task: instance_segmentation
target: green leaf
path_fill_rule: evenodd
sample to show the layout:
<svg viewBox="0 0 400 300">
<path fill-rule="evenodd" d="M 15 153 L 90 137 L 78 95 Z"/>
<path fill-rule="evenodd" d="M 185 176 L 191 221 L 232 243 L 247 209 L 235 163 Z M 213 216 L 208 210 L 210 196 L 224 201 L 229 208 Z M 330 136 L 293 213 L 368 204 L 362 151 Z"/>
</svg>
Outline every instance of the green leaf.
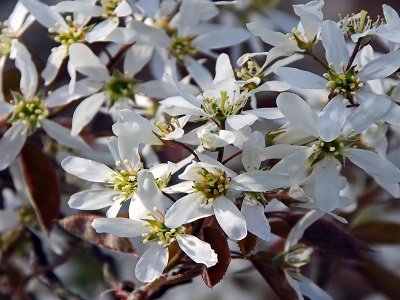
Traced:
<svg viewBox="0 0 400 300">
<path fill-rule="evenodd" d="M 216 228 L 212 227 L 203 228 L 204 241 L 210 244 L 212 248 L 218 256 L 218 262 L 215 266 L 208 268 L 204 268 L 202 275 L 203 280 L 208 287 L 211 288 L 220 282 L 224 276 L 229 265 L 231 260 L 230 250 L 225 236 L 222 231 Z"/>
<path fill-rule="evenodd" d="M 33 207 L 40 223 L 47 232 L 49 232 L 58 216 L 60 208 L 60 188 L 54 168 L 48 157 L 44 154 L 39 146 L 31 142 L 27 142 L 22 149 L 20 157 L 21 164 L 25 179 L 27 188 L 31 198 Z"/>
<path fill-rule="evenodd" d="M 114 251 L 126 254 L 134 254 L 135 252 L 128 238 L 123 238 L 115 236 L 111 234 L 105 233 L 97 233 L 91 225 L 94 219 L 103 218 L 103 217 L 98 215 L 92 214 L 88 214 L 84 213 L 82 214 L 77 214 L 69 216 L 64 218 L 59 221 L 60 226 L 72 235 L 92 244 Z"/>
</svg>

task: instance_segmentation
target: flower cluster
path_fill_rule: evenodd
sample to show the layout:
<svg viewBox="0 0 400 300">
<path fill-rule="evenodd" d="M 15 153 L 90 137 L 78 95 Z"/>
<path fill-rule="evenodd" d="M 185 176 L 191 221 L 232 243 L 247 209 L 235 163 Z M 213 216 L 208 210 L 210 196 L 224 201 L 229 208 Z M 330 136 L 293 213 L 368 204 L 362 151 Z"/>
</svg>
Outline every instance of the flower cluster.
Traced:
<svg viewBox="0 0 400 300">
<path fill-rule="evenodd" d="M 25 206 L 0 205 L 0 230 L 5 232 L 20 223 L 49 243 L 55 243 L 43 232 L 49 231 L 58 213 L 41 200 L 41 193 L 35 185 L 47 181 L 45 177 L 33 171 L 35 158 L 45 160 L 53 180 L 63 185 L 55 194 L 68 195 L 69 209 L 101 211 L 106 217 L 97 217 L 84 224 L 85 213 L 66 216 L 60 223 L 68 232 L 90 242 L 122 253 L 121 248 L 110 244 L 106 237 L 111 236 L 120 243 L 141 243 L 135 270 L 136 280 L 146 283 L 130 292 L 151 295 L 164 285 L 178 283 L 202 274 L 207 285 L 212 286 L 222 278 L 232 258 L 247 258 L 265 278 L 261 263 L 276 271 L 284 287 L 299 298 L 331 299 L 328 293 L 302 274 L 301 266 L 312 261 L 313 245 L 305 245 L 300 239 L 307 239 L 306 230 L 328 221 L 323 216 L 332 217 L 344 224 L 354 221 L 366 204 L 361 189 L 371 185 L 378 200 L 400 197 L 400 84 L 397 72 L 400 68 L 400 18 L 393 8 L 383 5 L 383 16 L 373 22 L 365 10 L 334 20 L 323 20 L 323 0 L 293 6 L 298 25 L 289 32 L 278 32 L 266 24 L 265 16 L 253 15 L 265 1 L 246 1 L 215 3 L 209 0 L 143 0 L 61 1 L 52 7 L 38 0 L 19 0 L 8 21 L 3 22 L 0 37 L 0 106 L 2 137 L 0 141 L 0 170 L 9 170 L 16 190 Z M 37 54 L 23 43 L 23 37 L 33 23 L 41 24 L 49 34 L 49 41 L 54 46 L 43 68 L 39 68 Z M 276 241 L 280 231 L 271 229 L 270 220 L 287 216 L 288 235 L 283 250 Z M 247 28 L 233 28 L 222 22 L 232 15 L 239 14 L 240 8 L 247 7 L 248 19 Z M 6 61 L 20 72 L 19 91 L 6 85 Z M 313 61 L 317 67 L 311 71 L 290 66 L 300 59 Z M 28 222 L 14 212 L 32 206 L 36 215 Z M 127 293 L 115 292 L 121 299 L 132 299 Z M 324 58 L 317 55 L 316 46 L 323 49 Z M 249 50 L 241 56 L 239 44 Z M 55 214 L 51 220 L 46 215 L 49 209 Z M 234 247 L 229 241 L 237 242 L 241 252 Z M 278 287 L 271 285 L 281 297 Z M 74 216 L 80 219 L 71 225 Z"/>
</svg>

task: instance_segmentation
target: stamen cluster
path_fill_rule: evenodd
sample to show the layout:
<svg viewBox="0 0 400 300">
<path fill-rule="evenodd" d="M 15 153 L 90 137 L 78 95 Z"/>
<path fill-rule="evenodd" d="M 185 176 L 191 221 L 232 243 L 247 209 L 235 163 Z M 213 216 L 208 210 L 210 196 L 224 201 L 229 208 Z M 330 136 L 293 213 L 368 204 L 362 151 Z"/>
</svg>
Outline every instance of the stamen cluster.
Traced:
<svg viewBox="0 0 400 300">
<path fill-rule="evenodd" d="M 194 38 L 195 37 L 183 37 L 173 36 L 172 39 L 170 46 L 170 53 L 176 58 L 181 61 L 183 60 L 186 55 L 195 55 L 199 50 L 191 44 Z"/>
<path fill-rule="evenodd" d="M 164 222 L 164 218 L 156 207 L 153 212 L 161 214 L 161 218 L 157 218 L 149 212 L 146 212 L 148 216 L 154 219 L 144 219 L 144 226 L 150 228 L 149 233 L 142 234 L 143 239 L 144 237 L 143 243 L 146 244 L 150 242 L 156 242 L 160 245 L 166 247 L 173 243 L 176 239 L 179 234 L 183 234 L 185 231 L 185 227 L 181 226 L 177 228 L 170 228 L 166 226 Z"/>
<path fill-rule="evenodd" d="M 62 27 L 61 24 L 55 24 L 59 29 L 49 28 L 48 31 L 50 34 L 54 34 L 53 40 L 64 45 L 70 46 L 75 43 L 81 43 L 85 41 L 86 34 L 90 31 L 91 27 L 86 28 L 82 27 L 75 21 L 73 21 L 71 16 L 66 16 L 66 22 L 68 26 L 67 28 Z"/>
<path fill-rule="evenodd" d="M 212 173 L 203 168 L 198 170 L 197 172 L 203 179 L 199 182 L 195 182 L 194 190 L 202 193 L 206 197 L 208 204 L 214 201 L 217 196 L 226 195 L 229 188 L 229 178 L 227 177 L 225 172 L 217 168 L 215 168 Z"/>
<path fill-rule="evenodd" d="M 129 99 L 135 102 L 135 86 L 140 82 L 132 78 L 125 76 L 119 72 L 120 71 L 115 70 L 112 77 L 110 79 L 105 85 L 105 90 L 109 99 L 110 99 L 110 103 L 109 107 L 112 107 L 117 101 L 125 99 Z"/>
<path fill-rule="evenodd" d="M 15 104 L 13 109 L 11 111 L 12 115 L 8 122 L 13 125 L 20 121 L 24 124 L 28 126 L 29 134 L 31 134 L 38 128 L 40 128 L 40 124 L 39 121 L 47 117 L 49 113 L 47 106 L 47 102 L 43 100 L 40 94 L 36 96 L 32 99 L 25 99 L 23 95 L 13 92 L 14 99 L 9 103 Z"/>
<path fill-rule="evenodd" d="M 6 22 L 0 23 L 0 27 L 4 27 L 1 29 L 0 40 L 0 57 L 4 56 L 9 54 L 11 50 L 12 40 L 12 38 L 10 32 L 8 28 L 8 21 L 4 21 Z"/>
<path fill-rule="evenodd" d="M 240 97 L 239 99 L 232 101 L 228 101 L 229 97 L 226 91 L 220 91 L 221 96 L 219 100 L 215 98 L 208 98 L 204 97 L 201 107 L 206 113 L 212 115 L 215 119 L 220 121 L 225 120 L 227 116 L 240 114 L 247 102 L 248 97 Z"/>
<path fill-rule="evenodd" d="M 103 18 L 109 18 L 115 16 L 114 12 L 117 7 L 121 2 L 123 0 L 102 0 L 101 3 L 101 4 L 103 7 L 105 12 L 102 15 Z"/>
<path fill-rule="evenodd" d="M 358 79 L 356 75 L 363 71 L 362 67 L 355 71 L 355 65 L 348 70 L 341 72 L 335 72 L 329 69 L 328 73 L 324 73 L 323 76 L 329 81 L 325 86 L 330 89 L 332 93 L 338 94 L 342 94 L 345 99 L 349 99 L 353 97 L 359 89 L 364 86 L 359 77 Z"/>
<path fill-rule="evenodd" d="M 368 14 L 368 11 L 362 10 L 357 16 L 353 13 L 352 15 L 347 15 L 342 19 L 340 13 L 339 15 L 341 19 L 341 27 L 347 34 L 351 35 L 357 33 L 361 34 L 373 28 L 377 29 L 381 25 L 385 24 L 385 19 L 378 15 L 377 19 L 374 23 Z"/>
<path fill-rule="evenodd" d="M 129 164 L 129 160 L 124 160 L 124 165 L 129 167 L 127 169 L 123 169 L 120 161 L 117 161 L 116 164 L 117 168 L 114 173 L 109 175 L 113 178 L 110 180 L 105 180 L 108 187 L 120 192 L 121 194 L 113 198 L 113 200 L 118 201 L 124 202 L 132 197 L 137 191 L 138 186 L 137 183 L 137 172 L 140 170 L 134 170 Z"/>
</svg>

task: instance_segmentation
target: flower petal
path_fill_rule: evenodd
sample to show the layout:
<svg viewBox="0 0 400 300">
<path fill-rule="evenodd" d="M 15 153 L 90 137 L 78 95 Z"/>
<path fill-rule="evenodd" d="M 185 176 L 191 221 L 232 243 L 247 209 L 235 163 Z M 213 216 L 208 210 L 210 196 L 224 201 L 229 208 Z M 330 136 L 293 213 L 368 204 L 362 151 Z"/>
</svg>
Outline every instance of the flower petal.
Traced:
<svg viewBox="0 0 400 300">
<path fill-rule="evenodd" d="M 95 210 L 110 206 L 113 204 L 113 197 L 119 194 L 118 192 L 104 188 L 105 189 L 90 190 L 77 193 L 73 194 L 68 202 L 68 204 L 71 208 L 83 210 Z"/>
<path fill-rule="evenodd" d="M 135 269 L 135 274 L 138 280 L 145 282 L 151 282 L 160 277 L 167 264 L 169 255 L 168 248 L 155 244 L 150 247 L 142 256 L 138 262 Z"/>
<path fill-rule="evenodd" d="M 376 59 L 370 62 L 363 67 L 363 71 L 357 76 L 363 81 L 367 81 L 377 79 L 382 79 L 394 73 L 400 66 L 400 51 L 394 51 L 387 54 L 383 55 Z"/>
<path fill-rule="evenodd" d="M 0 141 L 0 170 L 3 170 L 9 166 L 10 164 L 20 152 L 24 144 L 27 137 L 27 127 L 21 123 L 13 126 L 8 129 L 4 134 Z"/>
<path fill-rule="evenodd" d="M 339 175 L 336 164 L 337 164 L 337 159 L 327 159 L 319 163 L 314 167 L 315 177 L 315 196 L 318 206 L 322 211 L 326 212 L 330 212 L 337 208 L 339 204 L 339 194 L 340 190 L 339 181 Z"/>
<path fill-rule="evenodd" d="M 321 31 L 322 42 L 326 52 L 326 58 L 328 62 L 333 64 L 336 72 L 340 72 L 342 69 L 341 64 L 347 65 L 349 58 L 349 53 L 348 48 L 345 42 L 343 32 L 340 28 L 337 23 L 333 21 L 328 20 L 323 22 L 322 26 Z"/>
<path fill-rule="evenodd" d="M 187 195 L 181 198 L 174 203 L 167 212 L 165 216 L 165 225 L 170 228 L 176 228 L 187 222 L 199 208 L 203 204 L 204 200 L 203 196 L 200 192 L 196 192 Z"/>
<path fill-rule="evenodd" d="M 242 204 L 241 212 L 244 217 L 246 221 L 247 226 L 247 230 L 252 233 L 264 240 L 268 242 L 271 238 L 271 228 L 267 219 L 264 213 L 264 206 L 259 203 L 253 203 L 245 198 Z"/>
<path fill-rule="evenodd" d="M 87 159 L 78 157 L 68 156 L 70 157 L 65 158 L 61 163 L 62 168 L 67 172 L 82 179 L 93 182 L 98 182 L 102 183 L 108 180 L 112 180 L 111 174 L 116 173 L 104 164 Z"/>
<path fill-rule="evenodd" d="M 284 187 L 287 183 L 289 179 L 289 175 L 271 171 L 262 171 L 259 170 L 255 171 L 250 171 L 246 173 L 238 175 L 229 182 L 229 187 L 243 191 L 262 192 L 275 189 L 280 187 Z"/>
<path fill-rule="evenodd" d="M 341 132 L 343 126 L 346 119 L 346 105 L 344 102 L 342 97 L 336 96 L 326 105 L 321 114 L 319 120 L 319 135 L 323 141 L 329 142 L 337 138 Z"/>
<path fill-rule="evenodd" d="M 197 263 L 205 264 L 207 268 L 214 266 L 218 262 L 218 258 L 215 252 L 208 243 L 202 241 L 196 237 L 188 234 L 181 234 L 177 237 L 177 241 L 180 247 L 191 259 Z"/>
<path fill-rule="evenodd" d="M 281 77 L 287 82 L 293 86 L 305 89 L 324 89 L 327 82 L 324 78 L 307 71 L 300 70 L 295 68 L 287 67 L 282 67 L 277 69 L 274 73 Z"/>
<path fill-rule="evenodd" d="M 133 220 L 125 218 L 99 218 L 92 221 L 92 226 L 96 231 L 98 233 L 109 233 L 115 235 L 119 237 L 136 237 L 141 236 L 141 234 L 149 230 L 143 226 L 143 222 L 140 222 Z"/>
<path fill-rule="evenodd" d="M 231 200 L 225 197 L 221 196 L 214 199 L 214 208 L 215 216 L 219 224 L 225 233 L 231 238 L 235 240 L 240 240 L 247 236 L 247 227 L 246 222 L 242 214 Z"/>
</svg>

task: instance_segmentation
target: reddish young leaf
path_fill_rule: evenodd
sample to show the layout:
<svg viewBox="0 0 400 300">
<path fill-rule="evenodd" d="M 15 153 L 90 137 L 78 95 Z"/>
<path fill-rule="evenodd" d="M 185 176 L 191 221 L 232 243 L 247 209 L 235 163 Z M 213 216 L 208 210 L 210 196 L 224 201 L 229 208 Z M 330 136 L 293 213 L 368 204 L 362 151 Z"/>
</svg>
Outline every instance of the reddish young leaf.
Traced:
<svg viewBox="0 0 400 300">
<path fill-rule="evenodd" d="M 362 260 L 366 260 L 365 253 L 371 249 L 366 244 L 344 229 L 345 228 L 340 227 L 334 223 L 325 219 L 319 219 L 306 230 L 302 239 L 302 242 L 315 246 L 326 252 L 339 257 L 351 259 Z M 269 218 L 273 217 L 283 220 L 291 229 L 304 215 L 304 213 L 294 212 L 269 212 L 265 215 Z M 287 237 L 286 231 L 287 227 L 279 222 L 270 222 L 271 228 L 273 233 L 285 238 Z"/>
<path fill-rule="evenodd" d="M 131 254 L 135 253 L 135 252 L 128 238 L 123 238 L 115 236 L 111 234 L 105 233 L 97 233 L 91 225 L 94 219 L 103 217 L 98 215 L 92 214 L 76 214 L 64 218 L 59 221 L 60 226 L 68 232 L 73 235 L 87 242 L 112 250 L 118 252 L 127 254 Z"/>
<path fill-rule="evenodd" d="M 27 142 L 22 149 L 20 157 L 21 164 L 28 190 L 32 201 L 32 205 L 35 211 L 39 221 L 45 230 L 49 233 L 58 216 L 60 207 L 60 189 L 57 177 L 53 166 L 48 157 L 44 154 L 39 146 L 31 142 Z"/>
<path fill-rule="evenodd" d="M 297 300 L 298 298 L 296 293 L 287 281 L 283 271 L 279 269 L 271 263 L 262 259 L 260 256 L 262 253 L 255 255 L 251 260 L 253 264 L 257 270 L 264 279 L 270 286 L 274 292 L 278 295 L 280 299 L 285 300 Z"/>
<path fill-rule="evenodd" d="M 212 227 L 204 227 L 203 230 L 204 241 L 208 242 L 217 254 L 218 256 L 218 262 L 215 266 L 208 268 L 204 268 L 202 275 L 203 280 L 207 286 L 211 288 L 220 282 L 224 276 L 230 263 L 231 259 L 230 251 L 228 245 L 227 240 L 225 236 L 221 231 L 222 230 Z"/>
<path fill-rule="evenodd" d="M 371 244 L 400 244 L 400 224 L 386 221 L 380 221 L 374 220 L 376 221 L 370 221 L 359 225 L 351 229 L 352 234 L 359 238 L 365 242 Z"/>
<path fill-rule="evenodd" d="M 242 254 L 246 256 L 252 252 L 257 244 L 259 240 L 258 237 L 253 234 L 249 232 L 248 232 L 246 237 L 243 239 L 237 242 L 237 243 Z"/>
</svg>

